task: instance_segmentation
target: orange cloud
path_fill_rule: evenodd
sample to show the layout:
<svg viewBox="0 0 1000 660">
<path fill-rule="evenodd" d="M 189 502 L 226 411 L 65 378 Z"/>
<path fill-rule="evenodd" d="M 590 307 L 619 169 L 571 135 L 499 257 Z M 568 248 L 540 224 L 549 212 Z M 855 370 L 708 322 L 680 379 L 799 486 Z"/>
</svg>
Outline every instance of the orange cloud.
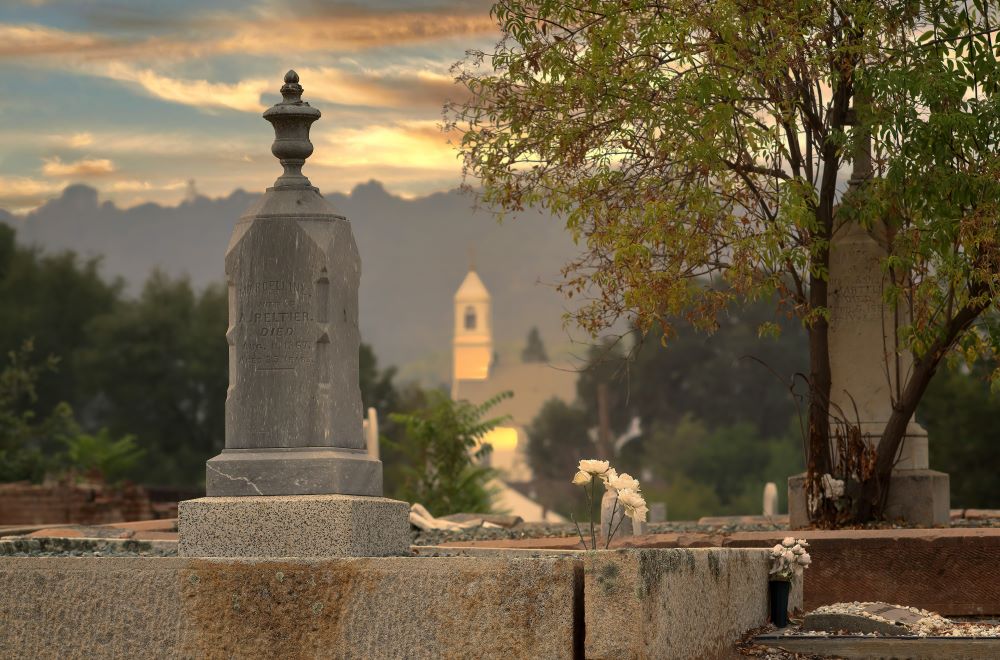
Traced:
<svg viewBox="0 0 1000 660">
<path fill-rule="evenodd" d="M 93 143 L 93 135 L 88 132 L 82 132 L 71 135 L 68 140 L 69 147 L 80 148 L 88 146 Z"/>
<path fill-rule="evenodd" d="M 40 205 L 61 191 L 64 185 L 62 182 L 37 180 L 29 177 L 8 177 L 0 176 L 0 207 L 15 213 L 24 213 Z"/>
<path fill-rule="evenodd" d="M 45 55 L 59 55 L 69 53 L 78 53 L 110 48 L 114 42 L 98 34 L 76 33 L 34 24 L 0 24 L 0 57 L 19 57 Z"/>
<path fill-rule="evenodd" d="M 337 52 L 353 52 L 377 47 L 401 45 L 438 40 L 461 36 L 485 35 L 498 32 L 496 26 L 486 10 L 475 14 L 446 14 L 434 11 L 418 12 L 359 12 L 352 15 L 338 15 L 333 12 L 314 17 L 307 16 L 291 19 L 287 16 L 244 22 L 236 25 L 234 32 L 213 46 L 218 52 L 231 53 L 275 54 L 291 52 L 298 53 L 312 51 Z"/>
<path fill-rule="evenodd" d="M 109 175 L 115 171 L 115 167 L 111 160 L 105 159 L 83 159 L 72 162 L 63 163 L 59 157 L 44 159 L 42 173 L 51 177 L 70 177 L 77 176 L 84 177 Z"/>
<path fill-rule="evenodd" d="M 344 129 L 336 130 L 324 136 L 327 145 L 317 149 L 309 164 L 324 166 L 360 166 L 398 168 L 408 168 L 452 174 L 457 178 L 460 172 L 460 163 L 453 147 L 448 144 L 448 135 L 442 132 L 434 121 L 405 121 L 387 125 L 377 125 L 354 129 Z"/>
<path fill-rule="evenodd" d="M 167 35 L 129 38 L 113 38 L 98 32 L 75 32 L 34 24 L 0 23 L 0 58 L 11 57 L 15 58 L 57 56 L 71 53 L 83 60 L 119 60 L 127 57 L 149 61 L 167 59 L 179 61 L 224 54 L 273 55 L 303 54 L 313 52 L 333 53 L 356 52 L 374 48 L 421 43 L 451 38 L 496 34 L 496 26 L 486 10 L 469 14 L 446 13 L 434 10 L 394 12 L 338 8 L 310 15 L 291 16 L 284 14 L 274 16 L 264 13 L 249 19 L 243 14 L 217 14 L 191 18 L 188 27 Z M 59 59 L 57 65 L 68 64 Z"/>
<path fill-rule="evenodd" d="M 425 70 L 384 72 L 368 71 L 362 74 L 352 73 L 331 67 L 298 69 L 305 91 L 304 98 L 329 101 L 343 105 L 383 107 L 402 109 L 428 106 L 439 109 L 448 98 L 459 90 L 451 77 Z"/>
<path fill-rule="evenodd" d="M 261 94 L 274 86 L 274 82 L 261 79 L 244 80 L 234 84 L 218 83 L 198 79 L 194 80 L 175 78 L 159 74 L 149 69 L 140 69 L 124 63 L 112 62 L 102 71 L 106 77 L 136 84 L 155 97 L 170 101 L 198 107 L 219 107 L 245 111 L 259 112 L 266 108 L 260 101 Z"/>
</svg>

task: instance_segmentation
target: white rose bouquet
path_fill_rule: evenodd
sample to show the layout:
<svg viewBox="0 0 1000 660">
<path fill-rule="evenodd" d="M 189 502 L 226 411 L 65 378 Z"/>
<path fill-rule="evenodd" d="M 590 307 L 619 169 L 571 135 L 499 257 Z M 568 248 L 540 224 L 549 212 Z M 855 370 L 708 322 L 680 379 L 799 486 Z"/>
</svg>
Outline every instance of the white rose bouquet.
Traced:
<svg viewBox="0 0 1000 660">
<path fill-rule="evenodd" d="M 797 540 L 789 536 L 769 550 L 771 562 L 770 574 L 779 580 L 789 581 L 794 577 L 801 576 L 803 572 L 811 563 L 811 558 L 807 550 L 808 544 L 806 540 L 802 539 Z"/>
<path fill-rule="evenodd" d="M 591 542 L 590 549 L 597 548 L 597 535 L 595 529 L 595 509 L 597 486 L 599 482 L 603 483 L 606 490 L 616 495 L 614 511 L 620 501 L 623 506 L 625 515 L 637 522 L 645 522 L 649 508 L 641 493 L 639 481 L 625 472 L 619 475 L 610 465 L 609 461 L 588 459 L 579 461 L 578 470 L 571 483 L 584 487 L 585 492 L 590 499 L 590 532 Z M 624 518 L 621 518 L 615 528 L 609 531 L 604 548 L 609 546 L 611 540 Z M 578 523 L 574 519 L 583 547 L 587 549 L 587 544 Z"/>
</svg>

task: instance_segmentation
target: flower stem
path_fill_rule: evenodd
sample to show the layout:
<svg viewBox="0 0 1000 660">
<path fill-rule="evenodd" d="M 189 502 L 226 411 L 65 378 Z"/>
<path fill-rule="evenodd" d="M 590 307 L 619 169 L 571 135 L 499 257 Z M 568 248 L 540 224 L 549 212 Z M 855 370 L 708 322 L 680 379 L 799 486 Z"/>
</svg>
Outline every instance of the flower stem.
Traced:
<svg viewBox="0 0 1000 660">
<path fill-rule="evenodd" d="M 613 537 L 622 523 L 625 517 L 625 513 L 623 509 L 621 518 L 619 520 L 613 531 L 611 527 L 614 522 L 615 515 L 617 512 L 618 496 L 616 492 L 614 504 L 612 508 L 611 520 L 609 522 L 609 533 L 606 541 L 605 548 L 607 550 Z"/>
<path fill-rule="evenodd" d="M 571 514 L 571 519 L 574 523 L 579 536 L 580 537 L 582 546 L 586 551 L 587 547 L 586 542 L 582 534 L 582 532 L 578 523 L 575 519 L 575 514 Z"/>
<path fill-rule="evenodd" d="M 591 481 L 591 489 L 590 518 L 591 548 L 596 550 L 597 544 L 594 522 L 595 515 L 594 511 L 596 488 L 597 476 L 592 474 Z"/>
</svg>

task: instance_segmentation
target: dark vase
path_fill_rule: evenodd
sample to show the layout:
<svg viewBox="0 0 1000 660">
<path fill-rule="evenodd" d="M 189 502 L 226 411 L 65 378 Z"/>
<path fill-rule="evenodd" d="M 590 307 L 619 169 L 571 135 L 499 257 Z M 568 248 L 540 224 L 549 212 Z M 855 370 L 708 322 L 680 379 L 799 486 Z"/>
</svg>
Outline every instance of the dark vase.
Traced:
<svg viewBox="0 0 1000 660">
<path fill-rule="evenodd" d="M 770 619 L 775 626 L 782 628 L 788 626 L 788 604 L 791 582 L 783 580 L 771 580 L 769 586 Z"/>
</svg>

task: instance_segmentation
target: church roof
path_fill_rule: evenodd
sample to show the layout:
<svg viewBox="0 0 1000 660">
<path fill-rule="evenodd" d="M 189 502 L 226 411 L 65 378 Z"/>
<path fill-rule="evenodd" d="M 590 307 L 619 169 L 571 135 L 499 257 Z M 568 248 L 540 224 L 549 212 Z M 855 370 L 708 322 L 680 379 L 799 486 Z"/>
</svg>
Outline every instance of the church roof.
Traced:
<svg viewBox="0 0 1000 660">
<path fill-rule="evenodd" d="M 490 300 L 490 295 L 482 281 L 474 270 L 470 270 L 455 294 L 454 298 L 456 302 L 481 302 Z"/>
</svg>

